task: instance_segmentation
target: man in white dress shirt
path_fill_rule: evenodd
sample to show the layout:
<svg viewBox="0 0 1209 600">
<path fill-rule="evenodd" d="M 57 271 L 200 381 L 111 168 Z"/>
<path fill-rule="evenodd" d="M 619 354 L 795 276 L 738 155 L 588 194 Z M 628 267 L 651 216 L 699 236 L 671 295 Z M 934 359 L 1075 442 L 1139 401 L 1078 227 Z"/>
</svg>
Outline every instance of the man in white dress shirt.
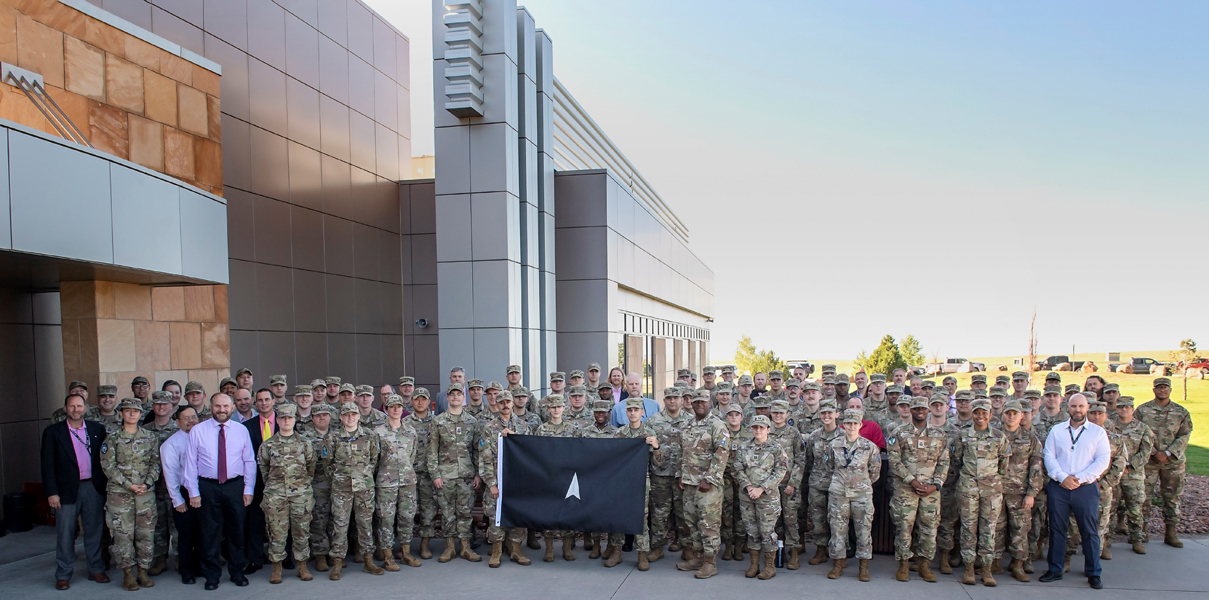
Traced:
<svg viewBox="0 0 1209 600">
<path fill-rule="evenodd" d="M 198 520 L 198 510 L 190 507 L 186 495 L 188 491 L 183 485 L 184 474 L 189 442 L 189 432 L 198 422 L 196 410 L 187 404 L 176 409 L 173 416 L 178 428 L 160 447 L 161 462 L 165 484 L 173 506 L 172 518 L 177 531 L 178 553 L 179 565 L 178 570 L 183 584 L 190 585 L 196 583 L 196 576 L 200 571 L 198 556 L 199 529 Z"/>
<path fill-rule="evenodd" d="M 206 580 L 205 589 L 216 590 L 221 574 L 219 547 L 224 532 L 228 545 L 228 571 L 232 582 L 241 587 L 248 585 L 245 569 L 247 565 L 244 549 L 244 531 L 247 505 L 252 501 L 256 479 L 256 460 L 247 428 L 231 420 L 234 407 L 231 397 L 219 392 L 210 398 L 212 418 L 194 426 L 189 435 L 189 444 L 185 463 L 184 484 L 189 494 L 189 506 L 199 510 L 199 523 L 201 530 L 201 570 Z"/>
<path fill-rule="evenodd" d="M 1048 516 L 1050 528 L 1048 571 L 1039 578 L 1042 583 L 1062 580 L 1063 574 L 1070 516 L 1074 514 L 1082 539 L 1082 549 L 1085 559 L 1085 573 L 1092 588 L 1101 590 L 1100 541 L 1098 530 L 1100 493 L 1096 482 L 1109 468 L 1111 451 L 1108 436 L 1103 428 L 1087 421 L 1088 403 L 1084 395 L 1076 393 L 1068 399 L 1068 412 L 1070 419 L 1051 428 L 1044 445 L 1044 461 L 1051 480 L 1046 483 Z"/>
</svg>

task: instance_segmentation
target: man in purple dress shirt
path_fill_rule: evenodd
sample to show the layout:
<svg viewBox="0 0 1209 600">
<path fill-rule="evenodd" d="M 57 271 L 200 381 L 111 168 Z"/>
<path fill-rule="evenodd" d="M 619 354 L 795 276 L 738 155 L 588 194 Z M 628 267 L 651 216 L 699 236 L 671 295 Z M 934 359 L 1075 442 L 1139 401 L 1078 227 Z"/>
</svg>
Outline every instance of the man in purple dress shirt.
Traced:
<svg viewBox="0 0 1209 600">
<path fill-rule="evenodd" d="M 65 399 L 64 410 L 67 420 L 48 426 L 43 432 L 41 454 L 42 479 L 50 508 L 55 511 L 57 531 L 57 548 L 56 589 L 65 590 L 69 588 L 75 565 L 75 544 L 77 521 L 81 521 L 90 579 L 99 583 L 109 582 L 102 557 L 102 544 L 106 479 L 100 468 L 99 453 L 106 436 L 105 427 L 99 423 L 85 420 L 86 406 L 82 395 L 72 394 Z"/>
</svg>

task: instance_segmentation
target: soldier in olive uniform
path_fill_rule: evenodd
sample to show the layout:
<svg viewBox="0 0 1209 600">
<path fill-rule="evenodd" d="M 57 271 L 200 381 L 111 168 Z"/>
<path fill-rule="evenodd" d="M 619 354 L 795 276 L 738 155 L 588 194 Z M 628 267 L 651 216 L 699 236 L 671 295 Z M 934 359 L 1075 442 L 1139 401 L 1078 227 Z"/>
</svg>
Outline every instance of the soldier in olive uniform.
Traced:
<svg viewBox="0 0 1209 600">
<path fill-rule="evenodd" d="M 1134 553 L 1145 554 L 1144 537 L 1143 507 L 1149 505 L 1151 499 L 1146 495 L 1145 468 L 1153 450 L 1153 433 L 1147 425 L 1135 417 L 1134 398 L 1130 396 L 1122 396 L 1117 399 L 1117 426 L 1124 444 L 1127 457 L 1127 467 L 1122 476 L 1119 487 L 1120 495 L 1119 507 L 1127 523 L 1129 539 Z"/>
<path fill-rule="evenodd" d="M 141 428 L 139 424 L 143 414 L 142 402 L 135 398 L 125 398 L 119 405 L 123 425 L 107 437 L 101 448 L 101 468 L 108 480 L 106 510 L 108 525 L 113 541 L 110 555 L 124 573 L 123 588 L 131 591 L 155 585 L 148 573 L 154 559 L 154 533 L 156 526 L 156 501 L 153 487 L 161 476 L 158 440 L 154 434 Z M 137 581 L 133 570 L 138 566 Z"/>
<path fill-rule="evenodd" d="M 843 434 L 833 439 L 826 447 L 825 462 L 832 475 L 828 491 L 828 518 L 831 530 L 828 550 L 834 566 L 827 576 L 838 580 L 847 564 L 847 552 L 848 532 L 850 525 L 855 529 L 856 555 L 859 561 L 858 579 L 864 583 L 870 580 L 868 563 L 872 555 L 872 524 L 874 508 L 872 500 L 873 485 L 880 476 L 880 452 L 876 444 L 858 435 L 863 421 L 863 410 L 846 409 L 843 414 Z"/>
<path fill-rule="evenodd" d="M 355 387 L 356 392 L 355 401 L 358 407 L 359 413 L 359 425 L 371 431 L 386 423 L 387 419 L 386 414 L 382 411 L 372 407 L 374 396 L 374 391 L 373 386 L 365 385 Z"/>
<path fill-rule="evenodd" d="M 200 423 L 213 418 L 204 387 L 199 383 L 195 381 L 190 381 L 186 383 L 184 394 L 185 399 L 189 406 L 193 407 L 197 414 L 198 422 Z"/>
<path fill-rule="evenodd" d="M 937 545 L 939 557 L 939 566 L 941 574 L 952 574 L 952 567 L 959 565 L 961 560 L 960 549 L 954 550 L 957 543 L 960 514 L 957 490 L 957 485 L 961 469 L 961 465 L 955 453 L 958 439 L 961 429 L 972 425 L 972 404 L 974 397 L 973 390 L 962 390 L 956 391 L 954 399 L 957 413 L 948 417 L 946 427 L 949 436 L 950 468 L 942 489 L 941 508 L 941 519 L 937 535 Z"/>
<path fill-rule="evenodd" d="M 1119 483 L 1128 463 L 1128 455 L 1124 439 L 1113 430 L 1106 429 L 1110 447 L 1110 466 L 1097 482 L 1100 491 L 1099 524 L 1097 531 L 1100 537 L 1102 560 L 1111 560 L 1110 521 L 1114 490 Z M 1109 426 L 1107 406 L 1103 401 L 1090 402 L 1087 415 L 1087 421 L 1102 427 Z"/>
<path fill-rule="evenodd" d="M 811 537 L 816 546 L 816 554 L 807 563 L 811 565 L 820 565 L 829 557 L 828 547 L 831 533 L 828 515 L 828 497 L 832 474 L 831 468 L 826 460 L 828 447 L 833 440 L 843 435 L 843 429 L 837 421 L 837 408 L 834 399 L 826 399 L 819 402 L 818 415 L 821 425 L 810 434 L 804 442 L 808 475 L 806 477 L 807 501 L 811 526 Z"/>
<path fill-rule="evenodd" d="M 660 466 L 665 459 L 659 440 L 653 429 L 641 420 L 646 409 L 642 398 L 630 398 L 626 401 L 626 411 L 627 423 L 618 429 L 615 434 L 617 438 L 642 438 L 648 446 L 649 458 L 652 465 Z M 638 552 L 637 569 L 641 571 L 649 570 L 650 530 L 648 525 L 651 487 L 650 482 L 650 469 L 648 469 L 645 487 L 646 502 L 644 502 L 643 532 L 635 537 L 635 548 Z M 604 566 L 613 567 L 621 562 L 622 546 L 624 542 L 624 534 L 609 533 L 609 545 L 613 552 L 606 559 Z M 612 404 L 611 400 L 605 400 L 608 404 Z"/>
<path fill-rule="evenodd" d="M 471 379 L 466 384 L 467 396 L 464 408 L 466 412 L 480 421 L 485 421 L 491 417 L 488 410 L 488 403 L 483 401 L 484 397 L 484 382 L 480 379 Z"/>
<path fill-rule="evenodd" d="M 659 560 L 663 555 L 673 514 L 678 527 L 677 542 L 682 542 L 689 534 L 684 515 L 683 494 L 677 482 L 681 465 L 681 432 L 693 418 L 681 403 L 686 392 L 691 396 L 692 390 L 674 386 L 663 389 L 664 410 L 648 417 L 646 423 L 654 432 L 659 441 L 663 459 L 659 465 L 652 464 L 650 476 L 651 486 L 649 511 L 651 515 L 651 550 L 648 557 L 651 562 Z"/>
<path fill-rule="evenodd" d="M 1030 430 L 1021 426 L 1026 413 L 1021 400 L 1007 400 L 1003 408 L 1000 429 L 1003 433 L 1010 449 L 1010 458 L 1001 477 L 1003 488 L 1003 506 L 996 525 L 995 555 L 991 572 L 998 573 L 1005 548 L 1011 556 L 1010 572 L 1017 581 L 1026 582 L 1031 581 L 1025 570 L 1025 563 L 1029 561 L 1028 534 L 1032 524 L 1032 509 L 1044 483 L 1044 473 L 1042 444 Z"/>
<path fill-rule="evenodd" d="M 598 399 L 591 403 L 593 419 L 592 423 L 580 429 L 580 438 L 610 439 L 616 437 L 617 428 L 612 425 L 610 417 L 613 406 L 612 402 Z M 602 545 L 602 540 L 607 541 L 607 532 L 585 532 L 585 548 L 590 550 L 589 559 L 595 559 L 600 558 L 604 549 Z"/>
<path fill-rule="evenodd" d="M 431 404 L 429 391 L 422 386 L 414 390 L 411 400 L 412 413 L 403 419 L 416 431 L 416 448 L 413 466 L 416 476 L 417 510 L 419 517 L 419 526 L 418 531 L 421 541 L 418 557 L 429 560 L 432 556 L 429 546 L 431 538 L 435 535 L 435 519 L 438 506 L 435 488 L 432 484 L 432 472 L 428 461 L 432 427 L 434 417 L 430 410 Z"/>
<path fill-rule="evenodd" d="M 590 404 L 587 401 L 587 390 L 582 386 L 570 386 L 567 390 L 568 394 L 567 399 L 568 406 L 564 409 L 563 420 L 573 424 L 580 429 L 590 426 L 594 421 Z"/>
<path fill-rule="evenodd" d="M 516 385 L 510 388 L 509 390 L 513 398 L 513 415 L 527 423 L 531 431 L 535 431 L 543 422 L 542 418 L 534 410 L 530 410 L 530 400 L 531 396 L 528 390 L 523 386 Z M 609 387 L 610 398 L 611 400 L 611 387 Z M 530 536 L 534 532 L 530 530 Z M 534 547 L 531 543 L 530 548 Z"/>
<path fill-rule="evenodd" d="M 309 555 L 316 557 L 316 571 L 324 572 L 328 570 L 328 555 L 331 549 L 329 527 L 331 515 L 332 465 L 332 442 L 337 430 L 331 427 L 331 415 L 332 407 L 325 402 L 321 402 L 314 405 L 311 412 L 312 424 L 303 431 L 304 438 L 311 443 L 316 460 L 316 464 L 311 483 L 314 502 L 311 514 L 311 523 L 309 536 L 310 548 Z M 320 399 L 325 397 L 325 392 L 315 392 L 320 394 Z"/>
<path fill-rule="evenodd" d="M 397 572 L 400 568 L 395 561 L 396 556 L 409 566 L 417 567 L 422 564 L 410 554 L 410 550 L 416 507 L 416 480 L 414 465 L 417 442 L 417 432 L 403 420 L 404 401 L 401 396 L 392 393 L 384 401 L 388 421 L 374 430 L 379 439 L 380 447 L 377 470 L 375 500 L 376 504 L 377 548 L 383 555 L 384 569 Z M 394 546 L 397 541 L 400 546 L 399 553 L 395 553 Z"/>
<path fill-rule="evenodd" d="M 484 513 L 489 522 L 488 535 L 492 548 L 488 566 L 495 569 L 500 566 L 505 544 L 510 561 L 523 566 L 531 565 L 531 561 L 524 554 L 521 546 L 526 536 L 526 528 L 503 528 L 495 521 L 496 505 L 500 492 L 497 472 L 498 450 L 499 439 L 508 435 L 532 435 L 529 425 L 512 414 L 512 394 L 506 391 L 499 391 L 495 396 L 496 414 L 481 426 L 479 437 L 479 449 L 477 455 L 479 474 L 487 490 L 484 496 Z"/>
<path fill-rule="evenodd" d="M 775 576 L 775 557 L 778 546 L 776 528 L 782 510 L 781 499 L 785 496 L 781 491 L 782 483 L 790 474 L 790 459 L 783 446 L 768 434 L 773 424 L 766 416 L 755 416 L 750 427 L 753 437 L 741 444 L 736 454 L 735 474 L 742 492 L 740 496 L 741 510 L 748 537 L 747 545 L 750 553 L 750 565 L 744 576 L 749 578 L 758 577 L 763 581 Z M 788 404 L 778 400 L 773 404 Z M 759 567 L 763 556 L 763 570 Z"/>
<path fill-rule="evenodd" d="M 679 486 L 683 491 L 685 520 L 692 532 L 685 550 L 685 560 L 677 565 L 678 570 L 695 571 L 694 578 L 702 579 L 717 575 L 716 556 L 720 543 L 723 473 L 729 456 L 730 434 L 725 424 L 711 413 L 709 392 L 702 390 L 694 393 L 691 404 L 694 418 L 681 432 L 682 458 Z"/>
<path fill-rule="evenodd" d="M 736 455 L 741 443 L 752 438 L 751 429 L 743 426 L 742 408 L 729 404 L 723 417 L 731 437 L 728 454 L 728 458 L 723 479 L 723 500 L 720 538 L 722 543 L 721 559 L 741 561 L 743 556 L 747 552 L 746 545 L 747 533 L 741 510 L 741 497 L 743 491 L 739 484 L 735 471 Z M 724 381 L 719 386 L 726 385 Z"/>
<path fill-rule="evenodd" d="M 783 541 L 788 554 L 785 567 L 791 570 L 799 569 L 799 555 L 802 544 L 798 518 L 803 494 L 801 488 L 805 467 L 806 455 L 803 439 L 799 430 L 788 422 L 789 406 L 787 400 L 773 400 L 771 407 L 771 419 L 772 427 L 769 433 L 770 437 L 780 443 L 789 458 L 789 468 L 779 485 L 781 512 L 777 525 L 778 534 Z"/>
<path fill-rule="evenodd" d="M 975 585 L 975 557 L 982 560 L 982 584 L 994 587 L 997 583 L 991 573 L 995 547 L 995 528 L 1003 502 L 1002 474 L 1007 470 L 1011 449 L 1003 433 L 989 427 L 991 405 L 988 400 L 979 399 L 973 402 L 972 425 L 960 430 L 953 458 L 961 465 L 957 489 L 961 523 L 960 544 L 965 570 L 962 581 L 966 585 Z"/>
<path fill-rule="evenodd" d="M 299 579 L 309 582 L 313 578 L 306 565 L 310 555 L 310 535 L 314 497 L 312 485 L 317 462 L 315 451 L 311 442 L 295 431 L 297 409 L 295 405 L 283 402 L 275 407 L 277 433 L 261 444 L 257 456 L 258 468 L 265 482 L 262 505 L 266 520 L 268 537 L 268 560 L 272 565 L 270 583 L 277 584 L 282 582 L 282 562 L 286 557 L 286 541 L 292 537 L 292 549 Z"/>
<path fill-rule="evenodd" d="M 122 427 L 123 420 L 118 408 L 117 387 L 113 385 L 98 385 L 97 406 L 89 408 L 84 419 L 95 421 L 105 426 L 107 434 L 111 435 Z"/>
<path fill-rule="evenodd" d="M 166 570 L 171 537 L 176 533 L 172 517 L 173 503 L 166 486 L 165 478 L 160 477 L 155 487 L 157 515 L 154 548 L 155 559 L 148 574 L 155 577 Z M 174 410 L 172 393 L 167 391 L 157 391 L 152 393 L 152 408 L 154 419 L 144 422 L 142 428 L 153 433 L 156 437 L 158 448 L 180 428 L 171 417 Z"/>
<path fill-rule="evenodd" d="M 363 559 L 365 572 L 378 575 L 384 572 L 373 563 L 373 518 L 375 489 L 374 472 L 380 451 L 380 442 L 373 432 L 359 425 L 361 415 L 355 402 L 347 402 L 340 407 L 340 427 L 329 439 L 332 457 L 331 526 L 331 549 L 329 556 L 332 564 L 329 580 L 341 580 L 344 560 L 348 550 L 350 520 L 355 520 L 358 548 L 356 549 Z"/>
<path fill-rule="evenodd" d="M 890 504 L 890 517 L 895 526 L 895 556 L 899 563 L 896 579 L 903 582 L 909 579 L 909 560 L 914 556 L 916 560 L 916 569 L 925 581 L 935 582 L 936 578 L 929 568 L 935 552 L 937 529 L 940 520 L 941 500 L 940 490 L 947 476 L 949 465 L 948 433 L 942 428 L 928 423 L 929 400 L 921 396 L 911 398 L 912 425 L 901 428 L 887 440 L 890 468 L 894 481 L 893 493 Z M 948 400 L 941 394 L 942 402 Z"/>
<path fill-rule="evenodd" d="M 537 401 L 533 408 L 533 412 L 537 413 L 543 422 L 550 420 L 548 408 L 550 403 L 551 396 L 556 395 L 562 397 L 565 405 L 566 399 L 564 394 L 565 384 L 565 373 L 561 372 L 553 372 L 549 374 L 549 380 L 551 393 Z"/>
<path fill-rule="evenodd" d="M 461 383 L 450 383 L 446 395 L 449 409 L 434 418 L 431 431 L 431 438 L 428 450 L 428 462 L 442 516 L 442 526 L 447 546 L 438 560 L 443 563 L 452 560 L 455 554 L 455 541 L 460 539 L 462 544 L 461 557 L 471 562 L 481 562 L 481 557 L 471 549 L 472 509 L 476 491 L 482 483 L 476 473 L 474 450 L 477 442 L 478 421 L 463 410 L 464 395 Z"/>
<path fill-rule="evenodd" d="M 1180 512 L 1180 498 L 1185 484 L 1186 452 L 1193 426 L 1191 418 L 1187 409 L 1171 400 L 1171 380 L 1165 376 L 1154 379 L 1153 388 L 1155 398 L 1137 407 L 1135 418 L 1147 425 L 1154 433 L 1154 445 L 1150 459 L 1146 465 L 1146 489 L 1150 494 L 1159 498 L 1166 527 L 1164 543 L 1175 548 L 1182 548 L 1183 544 L 1177 535 Z M 1149 523 L 1150 502 L 1145 507 L 1143 523 Z"/>
<path fill-rule="evenodd" d="M 547 421 L 536 428 L 534 435 L 545 437 L 558 437 L 569 438 L 578 437 L 578 428 L 576 424 L 562 420 L 566 404 L 561 394 L 551 394 L 543 399 L 547 416 Z M 545 553 L 543 558 L 544 562 L 554 562 L 554 542 L 556 537 L 562 537 L 563 545 L 563 558 L 567 561 L 574 561 L 575 531 L 547 530 L 543 532 L 545 543 Z M 556 373 L 552 375 L 561 375 Z"/>
</svg>

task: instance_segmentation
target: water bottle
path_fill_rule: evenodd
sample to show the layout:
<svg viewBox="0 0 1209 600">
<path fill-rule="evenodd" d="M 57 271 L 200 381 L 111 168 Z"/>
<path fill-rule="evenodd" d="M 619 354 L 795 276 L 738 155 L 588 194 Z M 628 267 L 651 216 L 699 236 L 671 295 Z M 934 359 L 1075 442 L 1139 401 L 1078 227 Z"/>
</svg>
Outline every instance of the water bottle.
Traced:
<svg viewBox="0 0 1209 600">
<path fill-rule="evenodd" d="M 776 568 L 784 568 L 784 544 L 783 540 L 778 540 L 778 545 L 776 553 L 775 564 Z"/>
</svg>

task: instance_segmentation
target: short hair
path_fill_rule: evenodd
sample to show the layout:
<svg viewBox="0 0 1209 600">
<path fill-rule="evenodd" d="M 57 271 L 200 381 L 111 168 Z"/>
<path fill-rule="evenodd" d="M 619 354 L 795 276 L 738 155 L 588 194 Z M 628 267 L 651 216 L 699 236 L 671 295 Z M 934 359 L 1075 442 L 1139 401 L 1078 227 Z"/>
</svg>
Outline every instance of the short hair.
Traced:
<svg viewBox="0 0 1209 600">
<path fill-rule="evenodd" d="M 896 368 L 892 370 L 892 375 L 901 372 L 905 374 L 906 374 L 906 370 L 902 368 Z"/>
<path fill-rule="evenodd" d="M 75 397 L 80 398 L 81 402 L 87 406 L 87 403 L 83 396 L 79 394 L 68 394 L 64 400 L 64 407 L 69 403 L 71 398 Z"/>
<path fill-rule="evenodd" d="M 172 415 L 172 420 L 178 420 L 181 416 L 184 410 L 194 410 L 196 415 L 196 410 L 190 405 L 186 404 L 177 408 Z"/>
<path fill-rule="evenodd" d="M 182 387 L 177 381 L 169 379 L 170 380 L 165 381 L 161 387 L 161 391 L 167 391 L 169 386 L 173 386 L 174 385 L 178 387 L 178 388 Z"/>
<path fill-rule="evenodd" d="M 269 388 L 265 388 L 263 387 L 255 391 L 255 396 L 257 396 L 261 393 L 268 393 L 272 396 L 272 392 Z"/>
<path fill-rule="evenodd" d="M 460 372 L 464 373 L 465 371 L 466 370 L 462 367 L 460 366 L 456 366 L 452 368 L 451 367 L 450 374 L 452 374 Z"/>
<path fill-rule="evenodd" d="M 378 388 L 380 392 L 383 387 L 387 388 L 392 392 L 390 393 L 394 393 L 394 387 L 390 384 L 384 384 Z"/>
<path fill-rule="evenodd" d="M 918 376 L 913 376 L 908 380 L 912 382 L 918 382 L 922 383 L 922 378 Z"/>
</svg>

